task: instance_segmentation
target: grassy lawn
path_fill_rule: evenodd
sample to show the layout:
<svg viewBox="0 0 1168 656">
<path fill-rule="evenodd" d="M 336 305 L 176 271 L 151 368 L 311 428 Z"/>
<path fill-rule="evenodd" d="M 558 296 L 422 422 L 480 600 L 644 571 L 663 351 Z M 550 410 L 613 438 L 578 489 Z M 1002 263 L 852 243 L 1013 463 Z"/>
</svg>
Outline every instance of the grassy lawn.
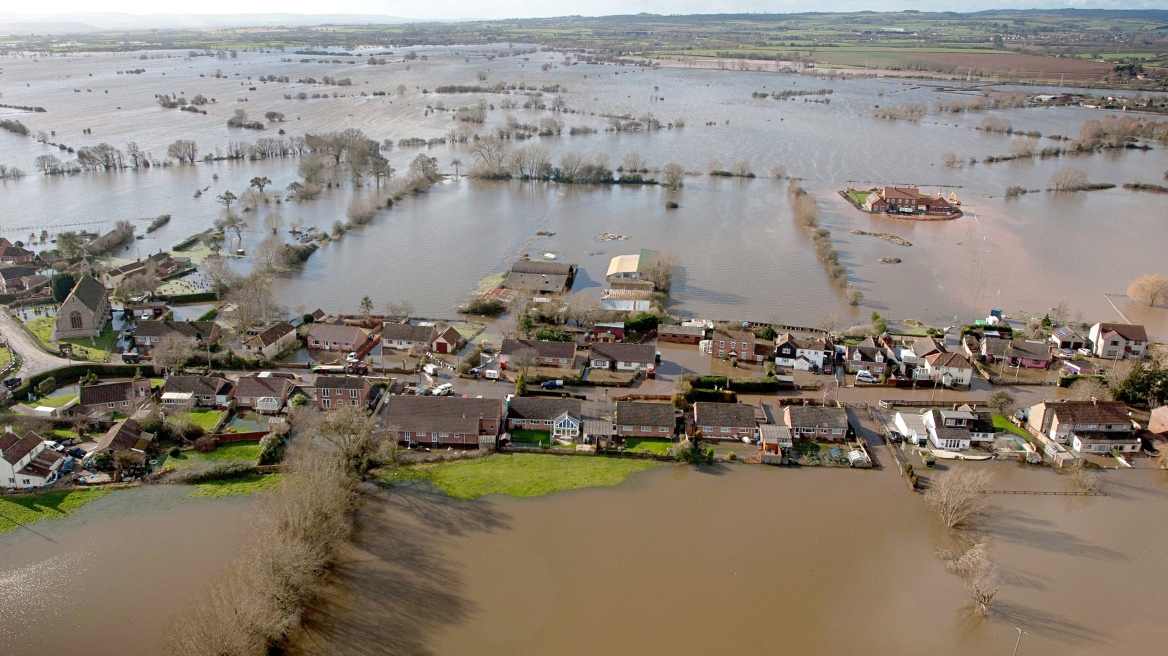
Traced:
<svg viewBox="0 0 1168 656">
<path fill-rule="evenodd" d="M 670 440 L 657 439 L 649 438 L 629 438 L 625 440 L 626 450 L 632 452 L 639 452 L 650 453 L 660 455 L 668 455 L 669 449 L 675 444 Z"/>
<path fill-rule="evenodd" d="M 12 359 L 12 355 L 10 350 L 4 347 L 0 347 L 0 369 L 5 365 Z"/>
<path fill-rule="evenodd" d="M 68 403 L 78 398 L 79 394 L 67 394 L 42 398 L 33 403 L 33 407 L 40 406 L 56 408 L 62 407 Z"/>
<path fill-rule="evenodd" d="M 513 442 L 529 444 L 539 444 L 545 446 L 549 445 L 551 441 L 551 436 L 550 432 L 521 429 L 509 430 Z"/>
<path fill-rule="evenodd" d="M 863 205 L 867 197 L 871 192 L 867 191 L 854 190 L 846 193 L 854 202 L 860 205 Z"/>
<path fill-rule="evenodd" d="M 201 409 L 197 409 L 184 414 L 181 413 L 172 415 L 166 419 L 167 423 L 178 425 L 185 421 L 187 421 L 202 428 L 209 433 L 214 429 L 223 415 L 223 411 Z"/>
<path fill-rule="evenodd" d="M 280 475 L 276 474 L 259 475 L 200 483 L 195 485 L 195 489 L 187 498 L 208 498 L 247 495 L 271 489 L 278 483 Z"/>
<path fill-rule="evenodd" d="M 111 324 L 107 323 L 101 334 L 94 339 L 86 338 L 74 338 L 61 340 L 61 343 L 69 343 L 74 345 L 74 358 L 79 359 L 83 358 L 95 362 L 105 361 L 116 344 L 118 334 L 113 329 Z M 55 351 L 56 347 L 51 339 L 54 323 L 54 318 L 49 316 L 38 316 L 25 324 L 33 334 L 48 348 Z"/>
<path fill-rule="evenodd" d="M 520 497 L 535 497 L 563 490 L 617 485 L 630 475 L 657 466 L 656 462 L 641 460 L 624 460 L 593 456 L 560 456 L 537 454 L 496 454 L 485 458 L 419 465 L 378 472 L 378 479 L 389 483 L 415 479 L 427 479 L 449 496 L 459 499 L 472 499 L 491 494 L 504 494 Z"/>
<path fill-rule="evenodd" d="M 30 495 L 0 497 L 0 533 L 13 531 L 24 525 L 34 523 L 38 521 L 58 519 L 65 517 L 82 506 L 107 494 L 109 490 L 74 490 L 70 491 L 53 491 Z"/>
<path fill-rule="evenodd" d="M 1008 419 L 1002 415 L 995 413 L 993 415 L 993 425 L 998 432 L 1008 432 L 1029 441 L 1033 441 L 1032 436 L 1024 429 L 1015 425 Z"/>
<path fill-rule="evenodd" d="M 182 451 L 178 456 L 167 456 L 161 465 L 181 469 L 214 462 L 237 461 L 249 462 L 253 464 L 257 462 L 261 450 L 258 441 L 246 441 L 242 442 L 226 443 L 208 453 L 203 453 L 193 450 Z"/>
</svg>

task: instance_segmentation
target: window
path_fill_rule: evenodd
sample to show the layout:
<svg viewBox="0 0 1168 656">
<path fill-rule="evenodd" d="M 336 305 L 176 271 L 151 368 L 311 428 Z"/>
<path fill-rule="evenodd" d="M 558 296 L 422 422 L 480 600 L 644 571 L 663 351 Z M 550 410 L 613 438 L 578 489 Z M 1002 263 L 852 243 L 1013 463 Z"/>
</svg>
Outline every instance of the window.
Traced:
<svg viewBox="0 0 1168 656">
<path fill-rule="evenodd" d="M 622 425 L 622 430 L 628 431 L 632 431 L 634 427 L 631 425 Z"/>
<path fill-rule="evenodd" d="M 327 398 L 326 398 L 322 400 L 322 404 L 323 408 L 328 409 L 331 407 L 331 400 Z"/>
<path fill-rule="evenodd" d="M 443 433 L 439 433 L 439 436 L 443 438 L 445 438 L 449 437 L 449 433 L 445 432 L 441 432 Z"/>
<path fill-rule="evenodd" d="M 659 427 L 658 430 L 658 432 L 662 433 L 666 433 L 668 432 L 668 428 L 666 427 Z"/>
<path fill-rule="evenodd" d="M 403 433 L 403 438 L 407 439 L 408 441 L 411 437 L 411 433 L 410 431 L 406 431 L 404 432 Z"/>
<path fill-rule="evenodd" d="M 724 340 L 720 340 L 719 343 L 719 348 L 724 348 L 725 346 L 725 342 Z"/>
<path fill-rule="evenodd" d="M 719 432 L 724 433 L 726 433 L 730 432 L 730 428 L 724 426 L 719 428 Z"/>
<path fill-rule="evenodd" d="M 77 330 L 82 328 L 83 324 L 82 317 L 79 311 L 74 311 L 70 313 L 70 324 L 72 329 Z"/>
<path fill-rule="evenodd" d="M 838 435 L 842 434 L 843 430 L 838 428 L 836 429 L 832 429 L 832 434 L 834 435 Z"/>
<path fill-rule="evenodd" d="M 113 408 L 114 406 L 114 402 L 109 402 L 108 405 L 109 408 Z"/>
<path fill-rule="evenodd" d="M 322 396 L 326 398 L 330 397 L 330 389 L 326 388 L 325 387 L 322 391 Z"/>
<path fill-rule="evenodd" d="M 354 399 L 358 398 L 358 390 L 354 389 L 353 389 L 351 390 L 350 391 L 350 399 Z"/>
</svg>

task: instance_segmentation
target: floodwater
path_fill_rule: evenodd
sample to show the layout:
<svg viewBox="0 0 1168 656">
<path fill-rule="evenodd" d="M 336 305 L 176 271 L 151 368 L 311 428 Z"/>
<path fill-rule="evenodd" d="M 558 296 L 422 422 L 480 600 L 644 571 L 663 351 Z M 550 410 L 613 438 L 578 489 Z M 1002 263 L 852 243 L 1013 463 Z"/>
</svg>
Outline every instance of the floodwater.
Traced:
<svg viewBox="0 0 1168 656">
<path fill-rule="evenodd" d="M 13 656 L 115 653 L 146 656 L 161 653 L 168 625 L 198 597 L 238 554 L 246 530 L 251 498 L 185 499 L 191 488 L 175 486 L 157 486 L 114 492 L 88 504 L 63 520 L 36 523 L 0 537 L 0 653 Z"/>
<path fill-rule="evenodd" d="M 947 573 L 934 551 L 953 544 L 919 496 L 908 493 L 895 471 L 779 470 L 745 465 L 713 469 L 669 467 L 638 475 L 616 488 L 576 491 L 535 499 L 491 497 L 472 502 L 451 501 L 426 486 L 392 492 L 361 514 L 358 544 L 339 568 L 335 590 L 310 617 L 290 653 L 297 654 L 753 654 L 1009 654 L 1022 628 L 1021 654 L 1161 654 L 1168 632 L 1162 624 L 1158 571 L 1166 535 L 1158 515 L 1168 495 L 1164 473 L 1147 470 L 1107 473 L 1108 497 L 1000 496 L 1000 510 L 982 532 L 1004 579 L 989 619 L 972 616 L 959 579 Z M 1047 470 L 1023 470 L 1012 464 L 996 463 L 998 489 L 1068 490 L 1072 482 Z"/>
<path fill-rule="evenodd" d="M 2 59 L 4 103 L 45 106 L 47 113 L 0 112 L 73 147 L 107 142 L 124 149 L 128 141 L 160 156 L 175 138 L 193 138 L 203 154 L 254 139 L 357 127 L 373 138 L 440 137 L 456 124 L 447 113 L 426 109 L 441 102 L 448 108 L 527 97 L 521 95 L 421 93 L 442 84 L 476 84 L 475 73 L 487 72 L 489 84 L 563 85 L 562 98 L 575 113 L 555 115 L 567 126 L 605 127 L 604 113 L 653 113 L 665 122 L 684 118 L 684 129 L 537 138 L 555 163 L 564 152 L 606 153 L 613 168 L 634 150 L 655 167 L 674 161 L 699 174 L 715 159 L 724 167 L 745 159 L 760 178 L 734 181 L 693 175 L 675 195 L 654 187 L 591 188 L 544 183 L 449 180 L 422 196 L 407 199 L 339 242 L 329 244 L 275 287 L 277 298 L 288 306 L 355 312 L 365 294 L 378 303 L 408 298 L 422 315 L 449 316 L 481 279 L 522 255 L 549 252 L 581 266 L 582 293 L 597 295 L 610 257 L 644 248 L 678 252 L 682 266 L 671 309 L 682 314 L 806 324 L 862 322 L 874 309 L 888 316 L 946 323 L 984 316 L 990 307 L 1041 312 L 1063 300 L 1086 321 L 1119 319 L 1106 294 L 1122 294 L 1131 278 L 1161 269 L 1168 232 L 1162 229 L 1164 197 L 1121 189 L 1075 194 L 1038 193 L 1011 200 L 1001 197 L 1009 184 L 1044 189 L 1053 171 L 1071 163 L 1097 182 L 1155 181 L 1168 169 L 1168 148 L 946 168 L 940 154 L 951 151 L 964 158 L 1008 153 L 1010 138 L 973 129 L 987 115 L 1008 118 L 1016 129 L 1075 136 L 1083 122 L 1106 114 L 1081 108 L 999 110 L 983 114 L 929 114 L 919 123 L 871 119 L 872 106 L 968 98 L 973 94 L 897 79 L 831 80 L 772 73 L 579 65 L 564 67 L 555 52 L 485 60 L 494 47 L 420 48 L 429 59 L 369 66 L 366 53 L 334 63 L 301 63 L 302 55 L 241 52 L 238 59 L 172 57 L 142 60 L 127 54 Z M 223 162 L 131 172 L 38 176 L 0 184 L 5 207 L 0 234 L 13 240 L 65 229 L 108 229 L 117 219 L 145 220 L 169 212 L 174 220 L 123 252 L 128 258 L 162 249 L 208 227 L 223 210 L 214 197 L 226 190 L 242 193 L 253 176 L 267 176 L 278 191 L 296 179 L 296 158 L 257 162 Z M 916 223 L 859 213 L 835 194 L 838 189 L 888 183 L 958 192 L 968 215 L 956 221 Z M 806 234 L 793 224 L 785 184 L 768 176 L 780 163 L 814 194 L 853 286 L 865 294 L 861 308 L 848 308 L 843 293 L 830 285 Z M 260 224 L 266 210 L 328 230 L 354 196 L 373 193 L 372 183 L 356 191 L 347 183 L 309 202 L 273 204 L 245 217 L 252 226 L 240 244 L 249 251 L 265 236 Z M 442 170 L 453 174 L 452 160 L 461 159 L 463 173 L 474 159 L 465 144 L 394 149 L 386 154 L 399 172 L 420 152 L 436 157 Z M 35 157 L 58 150 L 2 131 L 0 163 L 33 171 Z M 206 116 L 157 107 L 153 96 L 163 93 L 214 97 Z M 271 109 L 288 117 L 263 132 L 228 129 L 225 121 L 237 107 L 258 118 Z M 833 88 L 830 104 L 751 98 L 752 91 Z M 1168 311 L 1144 309 L 1119 296 L 1114 303 L 1126 316 L 1168 336 Z M 493 109 L 479 132 L 486 135 L 510 115 L 527 124 L 552 115 L 540 109 Z M 854 229 L 894 233 L 914 243 L 910 249 L 849 232 Z M 295 79 L 328 76 L 353 78 L 349 87 L 296 84 Z M 300 91 L 348 94 L 334 99 L 285 100 Z M 604 231 L 627 234 L 629 241 L 598 243 L 593 238 Z M 259 76 L 289 75 L 290 83 L 260 83 Z M 901 265 L 879 264 L 881 257 L 901 257 Z M 678 210 L 665 210 L 666 199 L 679 202 Z M 143 74 L 116 74 L 141 67 Z"/>
</svg>

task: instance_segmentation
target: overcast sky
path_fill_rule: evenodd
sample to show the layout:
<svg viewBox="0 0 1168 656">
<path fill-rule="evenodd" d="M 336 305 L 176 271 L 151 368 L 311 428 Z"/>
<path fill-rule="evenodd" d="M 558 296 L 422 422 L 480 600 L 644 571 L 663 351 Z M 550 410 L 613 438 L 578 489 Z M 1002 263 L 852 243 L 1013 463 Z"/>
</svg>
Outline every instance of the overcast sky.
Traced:
<svg viewBox="0 0 1168 656">
<path fill-rule="evenodd" d="M 543 0 L 426 0 L 419 2 L 400 0 L 348 0 L 342 3 L 330 3 L 317 0 L 200 0 L 190 3 L 161 3 L 155 0 L 41 0 L 33 3 L 1 3 L 0 11 L 36 14 L 119 12 L 138 14 L 234 14 L 242 13 L 373 14 L 409 18 L 461 19 L 472 18 L 511 18 L 574 15 L 611 15 L 644 12 L 666 14 L 815 11 L 899 10 L 906 9 L 970 11 L 992 8 L 1045 8 L 1070 7 L 1127 9 L 1168 8 L 1168 0 L 993 0 L 984 3 L 965 0 L 823 0 L 816 2 L 789 0 L 561 0 L 554 2 Z"/>
</svg>

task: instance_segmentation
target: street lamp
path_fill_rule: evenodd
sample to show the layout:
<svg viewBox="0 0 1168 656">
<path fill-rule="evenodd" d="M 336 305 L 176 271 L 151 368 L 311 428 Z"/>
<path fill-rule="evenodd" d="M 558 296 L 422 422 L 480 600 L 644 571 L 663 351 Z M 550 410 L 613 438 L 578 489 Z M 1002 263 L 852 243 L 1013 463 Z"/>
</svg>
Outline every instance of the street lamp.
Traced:
<svg viewBox="0 0 1168 656">
<path fill-rule="evenodd" d="M 1022 635 L 1028 633 L 1024 631 L 1019 627 L 1015 626 L 1014 628 L 1018 631 L 1018 635 L 1012 656 L 1016 656 Z"/>
</svg>

